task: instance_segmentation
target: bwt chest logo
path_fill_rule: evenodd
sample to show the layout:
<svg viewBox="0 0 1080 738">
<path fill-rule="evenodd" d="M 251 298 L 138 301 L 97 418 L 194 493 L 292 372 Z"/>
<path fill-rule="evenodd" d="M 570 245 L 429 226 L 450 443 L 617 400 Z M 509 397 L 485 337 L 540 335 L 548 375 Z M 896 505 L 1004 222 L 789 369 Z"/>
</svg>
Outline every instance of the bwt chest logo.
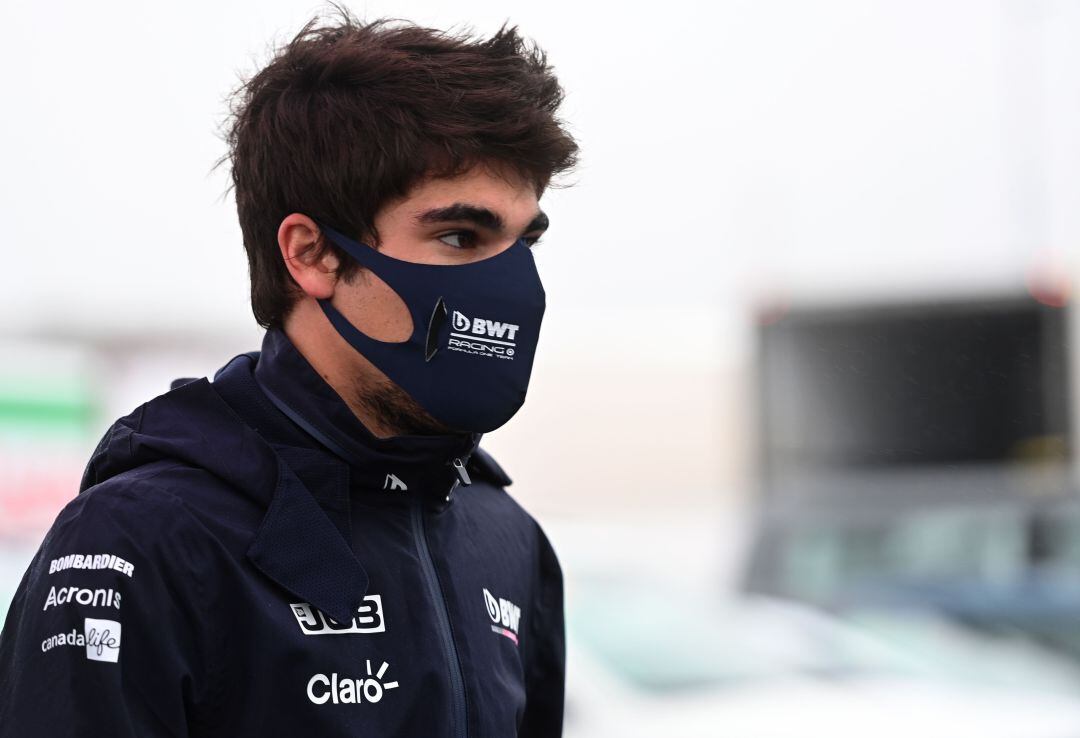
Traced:
<svg viewBox="0 0 1080 738">
<path fill-rule="evenodd" d="M 509 600 L 495 597 L 484 587 L 483 592 L 486 608 L 489 616 L 493 623 L 491 630 L 510 639 L 516 644 L 518 643 L 518 631 L 521 612 L 520 608 Z"/>
<path fill-rule="evenodd" d="M 341 634 L 360 633 L 384 633 L 386 629 L 381 600 L 381 595 L 366 595 L 352 620 L 347 623 L 339 623 L 308 603 L 290 603 L 291 609 L 305 635 Z"/>
<path fill-rule="evenodd" d="M 519 325 L 482 318 L 471 318 L 456 310 L 452 314 L 452 333 L 447 347 L 452 350 L 507 359 L 512 359 L 515 354 L 516 340 Z"/>
</svg>

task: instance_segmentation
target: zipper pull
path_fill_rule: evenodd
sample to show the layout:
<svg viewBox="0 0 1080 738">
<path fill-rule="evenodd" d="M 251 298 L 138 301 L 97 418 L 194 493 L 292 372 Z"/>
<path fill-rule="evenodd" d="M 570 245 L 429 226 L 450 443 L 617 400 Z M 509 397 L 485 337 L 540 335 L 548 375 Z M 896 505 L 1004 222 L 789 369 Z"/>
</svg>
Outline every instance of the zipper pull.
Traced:
<svg viewBox="0 0 1080 738">
<path fill-rule="evenodd" d="M 461 481 L 465 485 L 471 485 L 471 479 L 465 467 L 465 465 L 460 458 L 454 458 L 452 463 Z"/>
</svg>

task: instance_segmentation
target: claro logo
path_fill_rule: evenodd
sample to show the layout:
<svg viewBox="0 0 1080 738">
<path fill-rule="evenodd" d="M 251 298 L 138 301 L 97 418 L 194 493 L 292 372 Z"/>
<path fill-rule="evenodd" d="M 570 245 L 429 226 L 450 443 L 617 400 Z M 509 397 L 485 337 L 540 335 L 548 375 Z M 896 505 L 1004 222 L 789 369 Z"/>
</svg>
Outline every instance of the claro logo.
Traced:
<svg viewBox="0 0 1080 738">
<path fill-rule="evenodd" d="M 507 359 L 512 359 L 516 349 L 516 335 L 520 327 L 519 325 L 485 318 L 471 318 L 456 310 L 452 314 L 452 329 L 448 345 L 448 349 L 474 354 Z"/>
<path fill-rule="evenodd" d="M 390 665 L 384 661 L 373 674 L 371 660 L 366 660 L 366 678 L 353 678 L 342 676 L 335 672 L 328 675 L 320 673 L 313 675 L 307 684 L 307 696 L 312 703 L 320 705 L 328 703 L 337 704 L 348 704 L 377 703 L 382 699 L 386 691 L 397 688 L 400 684 L 396 681 L 382 681 Z"/>
</svg>

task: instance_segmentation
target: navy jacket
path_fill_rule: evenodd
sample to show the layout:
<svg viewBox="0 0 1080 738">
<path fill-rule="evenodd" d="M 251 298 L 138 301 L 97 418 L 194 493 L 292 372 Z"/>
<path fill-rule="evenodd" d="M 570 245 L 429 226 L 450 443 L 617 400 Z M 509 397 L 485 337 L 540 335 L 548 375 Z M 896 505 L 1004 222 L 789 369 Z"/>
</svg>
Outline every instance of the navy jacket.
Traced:
<svg viewBox="0 0 1080 738">
<path fill-rule="evenodd" d="M 58 515 L 18 587 L 0 638 L 0 737 L 319 736 L 490 738 L 559 736 L 562 723 L 564 680 L 563 591 L 559 563 L 538 524 L 502 488 L 511 481 L 471 435 L 378 439 L 370 435 L 282 332 L 271 330 L 260 351 L 239 355 L 209 379 L 183 380 L 112 425 L 94 452 L 77 495 Z"/>
</svg>

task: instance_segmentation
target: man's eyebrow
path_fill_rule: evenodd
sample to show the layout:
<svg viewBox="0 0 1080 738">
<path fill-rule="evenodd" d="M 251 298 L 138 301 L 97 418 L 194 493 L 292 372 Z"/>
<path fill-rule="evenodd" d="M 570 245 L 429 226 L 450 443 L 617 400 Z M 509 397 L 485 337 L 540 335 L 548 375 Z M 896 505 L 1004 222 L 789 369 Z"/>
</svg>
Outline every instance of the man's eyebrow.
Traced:
<svg viewBox="0 0 1080 738">
<path fill-rule="evenodd" d="M 416 218 L 417 222 L 427 224 L 445 222 L 470 222 L 481 227 L 500 233 L 505 230 L 505 222 L 499 214 L 485 207 L 461 203 L 456 203 L 446 207 L 432 209 L 421 212 Z M 547 230 L 549 224 L 549 218 L 542 210 L 533 219 L 524 230 L 525 233 Z"/>
<path fill-rule="evenodd" d="M 503 219 L 496 213 L 488 208 L 461 203 L 456 203 L 446 207 L 431 209 L 420 213 L 416 218 L 419 223 L 436 223 L 450 221 L 467 221 L 496 232 L 502 232 L 505 227 Z"/>
</svg>

